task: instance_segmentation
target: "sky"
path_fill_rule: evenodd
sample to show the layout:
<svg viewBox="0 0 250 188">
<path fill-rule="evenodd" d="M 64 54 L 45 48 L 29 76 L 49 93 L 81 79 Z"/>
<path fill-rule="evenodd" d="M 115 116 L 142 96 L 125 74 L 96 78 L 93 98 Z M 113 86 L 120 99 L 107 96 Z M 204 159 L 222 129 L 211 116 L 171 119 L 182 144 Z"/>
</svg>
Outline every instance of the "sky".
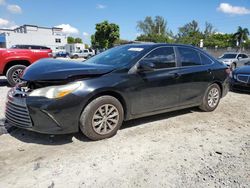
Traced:
<svg viewBox="0 0 250 188">
<path fill-rule="evenodd" d="M 250 30 L 250 0 L 125 0 L 70 0 L 72 1 L 64 0 L 0 0 L 0 28 L 14 28 L 21 25 L 26 24 L 48 27 L 54 27 L 52 26 L 62 27 L 65 34 L 76 37 L 82 38 L 85 43 L 90 43 L 90 37 L 95 31 L 95 24 L 107 20 L 120 26 L 120 34 L 122 39 L 133 40 L 140 34 L 136 27 L 137 22 L 144 19 L 147 16 L 163 16 L 167 21 L 167 26 L 175 35 L 178 31 L 178 28 L 193 20 L 197 20 L 202 30 L 206 21 L 212 23 L 218 32 L 225 33 L 235 33 L 239 25 Z"/>
</svg>

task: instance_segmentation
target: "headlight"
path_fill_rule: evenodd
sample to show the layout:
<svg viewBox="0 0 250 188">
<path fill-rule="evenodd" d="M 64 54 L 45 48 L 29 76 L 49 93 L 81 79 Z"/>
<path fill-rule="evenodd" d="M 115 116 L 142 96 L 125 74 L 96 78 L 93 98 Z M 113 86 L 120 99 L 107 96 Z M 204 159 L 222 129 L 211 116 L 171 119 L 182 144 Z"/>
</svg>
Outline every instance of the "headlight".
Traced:
<svg viewBox="0 0 250 188">
<path fill-rule="evenodd" d="M 52 99 L 60 98 L 65 96 L 71 93 L 81 86 L 82 84 L 79 82 L 74 82 L 76 83 L 71 83 L 66 85 L 58 86 L 52 86 L 39 89 L 37 89 L 31 92 L 29 96 L 37 96 L 44 97 Z"/>
<path fill-rule="evenodd" d="M 232 62 L 232 60 L 225 60 L 222 62 L 228 63 Z"/>
</svg>

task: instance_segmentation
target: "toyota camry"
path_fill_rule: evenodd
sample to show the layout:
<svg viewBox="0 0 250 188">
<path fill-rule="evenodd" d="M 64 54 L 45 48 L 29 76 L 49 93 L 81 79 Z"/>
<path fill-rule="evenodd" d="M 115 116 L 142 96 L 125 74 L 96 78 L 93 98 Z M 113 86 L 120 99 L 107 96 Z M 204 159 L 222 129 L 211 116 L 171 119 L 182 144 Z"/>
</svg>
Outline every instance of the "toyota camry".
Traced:
<svg viewBox="0 0 250 188">
<path fill-rule="evenodd" d="M 43 59 L 28 67 L 24 72 L 22 76 L 22 83 L 18 84 L 8 92 L 8 98 L 6 106 L 6 118 L 9 124 L 22 128 L 42 133 L 53 134 L 60 134 L 71 133 L 80 131 L 89 138 L 93 140 L 98 140 L 111 137 L 116 134 L 124 121 L 142 117 L 196 106 L 205 111 L 209 112 L 215 110 L 219 103 L 220 99 L 226 95 L 229 89 L 229 70 L 227 66 L 217 60 L 202 50 L 189 45 L 159 44 L 129 44 L 112 48 L 93 57 L 81 63 L 72 61 L 72 62 L 53 59 Z"/>
</svg>

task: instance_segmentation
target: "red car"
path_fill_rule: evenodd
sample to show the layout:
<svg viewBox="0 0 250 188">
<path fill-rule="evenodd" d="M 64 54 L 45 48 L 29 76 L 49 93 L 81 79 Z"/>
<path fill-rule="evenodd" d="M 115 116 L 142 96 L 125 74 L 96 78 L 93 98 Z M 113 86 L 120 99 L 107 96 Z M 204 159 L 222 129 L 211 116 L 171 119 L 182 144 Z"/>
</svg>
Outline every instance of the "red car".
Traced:
<svg viewBox="0 0 250 188">
<path fill-rule="evenodd" d="M 24 69 L 31 64 L 38 60 L 42 58 L 47 58 L 52 57 L 52 50 L 48 48 L 46 49 L 1 49 L 0 47 L 0 76 L 3 75 L 7 77 L 7 80 L 10 85 L 13 86 L 20 82 L 20 77 Z"/>
</svg>

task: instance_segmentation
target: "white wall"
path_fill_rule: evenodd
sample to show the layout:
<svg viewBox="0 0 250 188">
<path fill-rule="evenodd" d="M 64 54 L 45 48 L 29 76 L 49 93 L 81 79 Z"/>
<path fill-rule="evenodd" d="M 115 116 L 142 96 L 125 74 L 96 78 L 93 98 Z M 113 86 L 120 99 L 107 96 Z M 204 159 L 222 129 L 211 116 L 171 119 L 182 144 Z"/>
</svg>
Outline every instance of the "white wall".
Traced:
<svg viewBox="0 0 250 188">
<path fill-rule="evenodd" d="M 33 45 L 39 45 L 46 46 L 50 48 L 54 51 L 55 51 L 57 46 L 65 46 L 67 43 L 67 38 L 66 36 L 58 35 L 52 35 L 52 30 L 50 34 L 47 33 L 49 32 L 45 30 L 41 30 L 41 33 L 40 31 L 38 32 L 20 33 L 6 33 L 6 47 L 9 48 L 14 45 L 22 44 Z M 61 41 L 60 43 L 56 42 L 56 39 L 60 39 Z"/>
</svg>

